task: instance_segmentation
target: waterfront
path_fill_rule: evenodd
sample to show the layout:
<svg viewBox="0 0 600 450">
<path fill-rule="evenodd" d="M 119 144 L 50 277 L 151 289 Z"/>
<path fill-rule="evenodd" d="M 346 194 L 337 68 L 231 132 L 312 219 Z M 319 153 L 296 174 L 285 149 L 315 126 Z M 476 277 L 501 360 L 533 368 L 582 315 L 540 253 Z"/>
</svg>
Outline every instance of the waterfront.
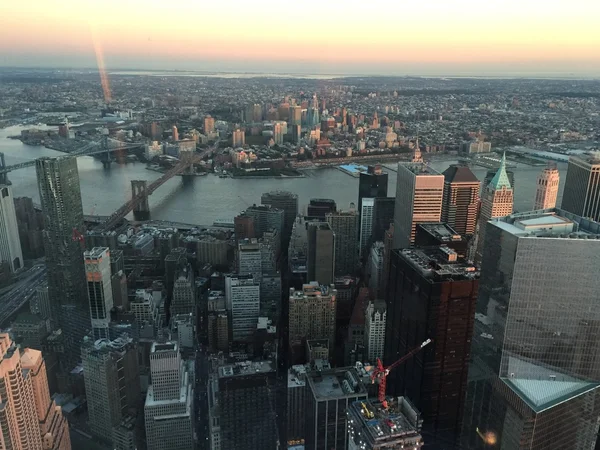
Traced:
<svg viewBox="0 0 600 450">
<path fill-rule="evenodd" d="M 261 194 L 274 189 L 288 190 L 298 194 L 301 213 L 311 198 L 331 198 L 336 200 L 339 208 L 347 208 L 350 202 L 357 202 L 358 180 L 335 168 L 304 171 L 306 178 L 268 178 L 264 179 L 220 178 L 214 175 L 194 177 L 184 184 L 180 176 L 171 179 L 150 197 L 151 219 L 187 223 L 210 224 L 217 219 L 229 219 L 253 203 L 260 203 Z M 104 169 L 101 162 L 90 157 L 79 157 L 78 161 L 84 212 L 86 214 L 108 215 L 124 203 L 131 195 L 130 181 L 136 179 L 145 179 L 152 182 L 162 174 L 148 170 L 144 163 L 112 164 L 110 169 Z M 27 146 L 17 140 L 7 139 L 9 135 L 19 134 L 23 127 L 10 127 L 0 130 L 0 151 L 5 154 L 6 161 L 9 165 L 44 156 L 60 156 L 64 154 L 43 147 Z M 515 173 L 515 210 L 522 211 L 531 209 L 535 192 L 536 178 L 542 168 L 518 164 Z M 15 196 L 29 196 L 39 203 L 39 197 L 34 166 L 9 173 Z M 445 159 L 430 163 L 437 170 L 442 171 L 457 160 Z M 396 172 L 389 171 L 388 195 L 395 195 L 396 185 Z M 566 174 L 566 163 L 558 163 L 561 174 L 560 200 Z M 488 169 L 472 166 L 473 173 L 482 181 Z"/>
</svg>

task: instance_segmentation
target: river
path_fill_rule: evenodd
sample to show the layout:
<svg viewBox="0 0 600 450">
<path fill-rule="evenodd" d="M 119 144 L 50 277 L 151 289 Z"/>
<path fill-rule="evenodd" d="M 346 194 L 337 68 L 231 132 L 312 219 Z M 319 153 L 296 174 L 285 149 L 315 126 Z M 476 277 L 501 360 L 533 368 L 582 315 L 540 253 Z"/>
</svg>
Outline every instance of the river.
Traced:
<svg viewBox="0 0 600 450">
<path fill-rule="evenodd" d="M 334 168 L 306 171 L 306 178 L 230 179 L 211 175 L 204 177 L 193 177 L 189 183 L 183 184 L 180 177 L 175 177 L 167 182 L 150 197 L 151 218 L 186 223 L 209 224 L 218 219 L 229 219 L 253 203 L 260 203 L 261 194 L 274 189 L 288 190 L 298 194 L 301 213 L 311 198 L 333 198 L 340 208 L 347 208 L 350 202 L 357 202 L 358 180 Z M 109 215 L 131 196 L 130 180 L 138 179 L 155 180 L 161 174 L 145 169 L 144 163 L 112 164 L 110 169 L 104 169 L 101 162 L 91 157 L 79 157 L 78 163 L 83 203 L 84 214 Z M 7 165 L 46 156 L 60 156 L 65 154 L 43 147 L 25 145 L 18 140 L 6 139 L 11 135 L 18 135 L 24 127 L 14 126 L 0 130 L 0 152 L 4 152 Z M 515 210 L 522 211 L 531 209 L 535 192 L 536 178 L 542 168 L 519 164 L 515 171 Z M 39 204 L 39 197 L 34 166 L 9 173 L 15 197 L 24 196 L 32 197 Z M 396 181 L 396 172 L 389 172 L 388 194 L 395 195 Z M 432 167 L 441 172 L 456 160 L 444 160 L 431 163 Z M 567 166 L 564 162 L 558 165 L 561 174 L 560 200 Z M 481 181 L 485 176 L 487 169 L 475 166 L 472 171 Z"/>
</svg>

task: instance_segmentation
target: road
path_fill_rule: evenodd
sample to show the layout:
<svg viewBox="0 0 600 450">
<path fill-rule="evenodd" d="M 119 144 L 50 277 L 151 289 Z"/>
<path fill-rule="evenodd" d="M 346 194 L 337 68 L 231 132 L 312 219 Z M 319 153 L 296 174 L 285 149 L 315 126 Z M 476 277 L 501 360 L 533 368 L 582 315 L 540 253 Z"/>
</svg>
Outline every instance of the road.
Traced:
<svg viewBox="0 0 600 450">
<path fill-rule="evenodd" d="M 46 274 L 47 270 L 44 262 L 37 264 L 22 275 L 20 280 L 15 283 L 9 290 L 0 296 L 0 327 L 7 326 L 9 321 L 19 309 L 21 309 L 36 293 L 36 288 L 42 285 L 46 278 Z"/>
</svg>

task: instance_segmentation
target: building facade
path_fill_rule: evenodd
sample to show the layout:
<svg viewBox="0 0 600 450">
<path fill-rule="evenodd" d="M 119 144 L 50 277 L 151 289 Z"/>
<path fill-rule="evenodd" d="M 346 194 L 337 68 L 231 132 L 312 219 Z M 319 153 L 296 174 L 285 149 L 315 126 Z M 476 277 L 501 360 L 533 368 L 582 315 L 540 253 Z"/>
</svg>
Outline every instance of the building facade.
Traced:
<svg viewBox="0 0 600 450">
<path fill-rule="evenodd" d="M 546 168 L 545 167 L 537 178 L 536 193 L 534 201 L 534 210 L 555 208 L 558 194 L 560 179 L 560 175 L 556 165 L 551 163 Z"/>
<path fill-rule="evenodd" d="M 284 211 L 283 237 L 284 242 L 290 241 L 289 239 L 294 221 L 298 213 L 298 196 L 294 193 L 286 191 L 272 191 L 261 195 L 261 204 L 270 206 Z"/>
<path fill-rule="evenodd" d="M 196 315 L 195 287 L 193 270 L 188 264 L 183 270 L 179 271 L 178 276 L 173 285 L 173 292 L 170 307 L 171 318 L 179 314 L 190 314 Z"/>
<path fill-rule="evenodd" d="M 360 224 L 359 247 L 361 257 L 365 257 L 368 253 L 371 244 L 373 228 L 375 199 L 366 197 L 361 199 L 362 203 L 360 217 Z"/>
<path fill-rule="evenodd" d="M 230 316 L 231 330 L 232 340 L 237 342 L 244 341 L 251 339 L 256 329 L 260 312 L 260 284 L 250 275 L 226 276 L 226 299 L 227 309 Z"/>
<path fill-rule="evenodd" d="M 4 184 L 0 184 L 0 261 L 6 261 L 10 266 L 11 271 L 13 272 L 22 268 L 24 263 L 20 240 L 14 201 L 10 185 Z"/>
<path fill-rule="evenodd" d="M 302 291 L 297 291 L 293 288 L 290 288 L 289 302 L 289 337 L 290 345 L 297 345 L 305 340 L 314 339 L 328 339 L 332 348 L 335 339 L 336 323 L 336 300 L 337 292 L 333 285 L 329 286 L 321 285 L 317 282 L 312 282 L 309 284 L 304 285 Z"/>
<path fill-rule="evenodd" d="M 358 212 L 354 209 L 346 211 L 340 211 L 326 215 L 326 220 L 335 236 L 335 275 L 344 275 L 353 274 L 356 270 L 358 262 L 358 240 L 359 218 Z"/>
<path fill-rule="evenodd" d="M 370 301 L 366 308 L 365 317 L 365 346 L 367 353 L 367 361 L 373 364 L 377 363 L 377 359 L 383 360 L 384 354 L 385 333 L 387 312 L 386 314 L 386 304 L 382 301 Z"/>
<path fill-rule="evenodd" d="M 581 216 L 591 218 L 596 221 L 600 220 L 600 152 L 595 152 L 584 155 L 574 156 L 569 157 L 569 164 L 565 182 L 561 208 L 565 210 Z"/>
<path fill-rule="evenodd" d="M 446 223 L 461 235 L 472 235 L 475 233 L 480 200 L 479 194 L 480 190 L 480 182 L 467 166 L 452 165 L 447 170 L 443 172 L 444 178 L 444 196 L 442 210 L 442 222 Z"/>
<path fill-rule="evenodd" d="M 382 170 L 381 166 L 375 165 L 377 166 L 369 166 L 367 172 L 360 173 L 359 178 L 358 209 L 360 216 L 362 213 L 362 198 L 371 198 L 386 197 L 388 189 L 388 174 Z"/>
<path fill-rule="evenodd" d="M 106 247 L 94 247 L 92 250 L 84 252 L 85 269 L 87 284 L 87 288 L 90 310 L 92 329 L 94 339 L 105 339 L 109 337 L 110 312 L 113 307 L 113 295 L 111 279 L 110 249 Z"/>
<path fill-rule="evenodd" d="M 335 266 L 335 235 L 329 224 L 320 222 L 311 222 L 307 224 L 307 248 L 308 252 L 307 263 L 307 275 L 309 280 L 318 282 L 324 285 L 328 285 L 334 282 Z"/>
</svg>

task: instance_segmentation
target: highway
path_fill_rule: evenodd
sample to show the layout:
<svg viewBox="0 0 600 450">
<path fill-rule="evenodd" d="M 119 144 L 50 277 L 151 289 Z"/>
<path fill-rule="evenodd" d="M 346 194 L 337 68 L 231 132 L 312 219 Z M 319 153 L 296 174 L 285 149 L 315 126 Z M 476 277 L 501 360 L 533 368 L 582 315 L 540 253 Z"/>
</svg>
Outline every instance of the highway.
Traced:
<svg viewBox="0 0 600 450">
<path fill-rule="evenodd" d="M 40 286 L 46 279 L 46 274 L 47 270 L 44 261 L 34 266 L 21 276 L 21 279 L 11 286 L 9 291 L 0 296 L 0 327 L 5 327 L 9 325 L 9 321 L 15 314 L 19 310 L 36 294 L 36 288 Z"/>
</svg>

